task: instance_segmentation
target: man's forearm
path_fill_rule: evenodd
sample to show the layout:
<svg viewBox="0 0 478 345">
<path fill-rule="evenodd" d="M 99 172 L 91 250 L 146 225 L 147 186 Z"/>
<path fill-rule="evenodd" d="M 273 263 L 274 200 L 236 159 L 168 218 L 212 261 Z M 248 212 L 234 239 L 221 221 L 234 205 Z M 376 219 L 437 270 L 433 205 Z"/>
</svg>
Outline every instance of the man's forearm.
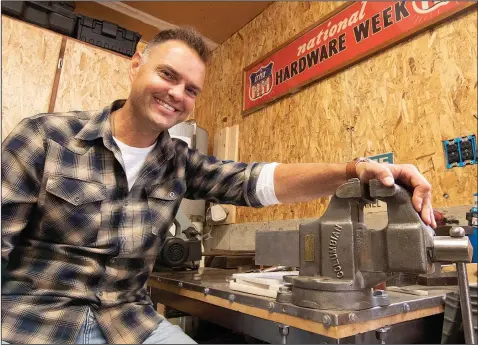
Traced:
<svg viewBox="0 0 478 345">
<path fill-rule="evenodd" d="M 281 164 L 276 167 L 274 174 L 274 187 L 277 198 L 281 203 L 300 202 L 308 201 L 320 197 L 333 195 L 336 189 L 342 184 L 346 182 L 346 164 L 334 163 L 329 164 L 325 163 L 304 163 L 300 164 Z"/>
</svg>

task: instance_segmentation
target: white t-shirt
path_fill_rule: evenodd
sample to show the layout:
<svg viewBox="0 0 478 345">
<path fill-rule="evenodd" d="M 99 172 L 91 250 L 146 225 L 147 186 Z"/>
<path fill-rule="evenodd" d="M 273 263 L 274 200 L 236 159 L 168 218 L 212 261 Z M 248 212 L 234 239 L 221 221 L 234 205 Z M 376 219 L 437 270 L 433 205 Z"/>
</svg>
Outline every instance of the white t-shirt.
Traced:
<svg viewBox="0 0 478 345">
<path fill-rule="evenodd" d="M 156 144 L 156 141 L 151 147 L 142 148 L 132 147 L 127 145 L 123 143 L 113 136 L 113 138 L 119 148 L 121 152 L 124 164 L 125 171 L 127 178 L 129 191 L 132 188 L 145 161 L 147 156 L 153 149 Z"/>
</svg>

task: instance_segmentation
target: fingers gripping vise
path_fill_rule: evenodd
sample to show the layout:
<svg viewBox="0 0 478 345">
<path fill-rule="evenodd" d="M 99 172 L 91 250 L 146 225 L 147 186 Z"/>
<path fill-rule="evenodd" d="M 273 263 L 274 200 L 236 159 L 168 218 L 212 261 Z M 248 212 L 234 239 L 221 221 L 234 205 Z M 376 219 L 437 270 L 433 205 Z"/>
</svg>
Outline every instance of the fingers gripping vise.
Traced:
<svg viewBox="0 0 478 345">
<path fill-rule="evenodd" d="M 431 273 L 434 261 L 454 260 L 464 262 L 471 261 L 472 246 L 466 237 L 435 237 L 433 229 L 423 223 L 413 206 L 410 193 L 404 188 L 398 185 L 387 187 L 377 180 L 372 180 L 367 184 L 363 184 L 357 179 L 352 179 L 338 188 L 323 216 L 314 222 L 300 225 L 298 234 L 297 263 L 293 264 L 292 254 L 283 259 L 274 254 L 275 265 L 279 264 L 300 267 L 299 275 L 286 277 L 292 287 L 291 302 L 300 306 L 318 309 L 336 309 L 359 310 L 389 304 L 387 296 L 379 291 L 373 291 L 373 287 L 400 272 L 415 273 Z M 268 254 L 281 252 L 281 237 L 290 245 L 291 239 L 298 231 L 269 231 L 256 234 L 256 264 L 272 265 Z M 388 225 L 382 229 L 370 229 L 364 224 L 363 207 L 377 198 L 387 203 Z"/>
</svg>

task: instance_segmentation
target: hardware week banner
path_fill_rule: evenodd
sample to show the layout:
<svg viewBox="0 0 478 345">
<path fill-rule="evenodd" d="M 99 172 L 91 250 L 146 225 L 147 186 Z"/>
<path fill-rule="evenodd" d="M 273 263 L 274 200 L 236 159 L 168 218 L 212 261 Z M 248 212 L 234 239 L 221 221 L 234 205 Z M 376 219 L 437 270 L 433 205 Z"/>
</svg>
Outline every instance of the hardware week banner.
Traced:
<svg viewBox="0 0 478 345">
<path fill-rule="evenodd" d="M 242 111 L 245 115 L 261 108 L 279 98 L 296 92 L 306 85 L 318 80 L 350 65 L 409 36 L 475 4 L 477 1 L 401 1 L 397 2 L 351 2 L 340 8 L 328 18 L 285 44 L 258 61 L 244 69 L 243 92 L 243 104 Z"/>
</svg>

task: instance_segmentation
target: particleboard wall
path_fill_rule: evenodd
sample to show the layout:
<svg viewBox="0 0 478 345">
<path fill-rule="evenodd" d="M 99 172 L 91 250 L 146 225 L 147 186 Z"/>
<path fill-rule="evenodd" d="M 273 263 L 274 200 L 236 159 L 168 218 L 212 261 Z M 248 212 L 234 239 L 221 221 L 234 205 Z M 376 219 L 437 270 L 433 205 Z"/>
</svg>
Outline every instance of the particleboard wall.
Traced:
<svg viewBox="0 0 478 345">
<path fill-rule="evenodd" d="M 89 110 L 101 109 L 116 99 L 127 98 L 129 94 L 130 82 L 128 76 L 128 69 L 131 60 L 127 57 L 95 47 L 73 39 L 68 39 L 65 51 L 63 64 L 54 111 Z"/>
<path fill-rule="evenodd" d="M 440 207 L 472 204 L 472 194 L 477 191 L 477 165 L 472 165 L 461 168 L 446 169 L 442 140 L 450 139 L 470 134 L 477 134 L 477 14 L 476 7 L 464 15 L 445 23 L 414 38 L 399 46 L 357 66 L 346 93 L 356 97 L 348 97 L 349 101 L 362 108 L 362 113 L 353 118 L 353 156 L 370 155 L 393 151 L 395 156 L 395 162 L 415 164 L 433 186 L 433 204 Z M 366 91 L 363 95 L 353 94 L 353 89 Z"/>
<path fill-rule="evenodd" d="M 396 161 L 416 164 L 434 186 L 433 200 L 435 206 L 472 204 L 472 195 L 477 189 L 476 165 L 446 171 L 441 140 L 477 132 L 476 127 L 477 89 L 476 8 L 409 39 L 366 60 L 245 117 L 241 115 L 242 69 L 340 6 L 344 2 L 276 2 L 213 52 L 206 78 L 206 86 L 196 106 L 196 119 L 213 139 L 217 129 L 238 124 L 240 128 L 239 160 L 247 162 L 256 161 L 299 162 L 343 162 L 356 156 L 394 151 Z M 261 209 L 237 208 L 237 223 L 319 217 L 325 209 L 329 200 L 324 198 L 312 202 L 268 207 Z M 208 152 L 213 152 L 211 139 Z M 446 190 L 448 200 L 442 197 Z"/>
<path fill-rule="evenodd" d="M 138 51 L 142 53 L 147 44 L 147 42 L 141 41 L 139 41 L 136 48 L 136 51 Z"/>
<path fill-rule="evenodd" d="M 47 112 L 61 45 L 62 36 L 51 32 L 2 15 L 2 139 L 4 139 L 21 120 L 39 113 Z M 29 87 L 25 87 L 27 83 Z"/>
</svg>

